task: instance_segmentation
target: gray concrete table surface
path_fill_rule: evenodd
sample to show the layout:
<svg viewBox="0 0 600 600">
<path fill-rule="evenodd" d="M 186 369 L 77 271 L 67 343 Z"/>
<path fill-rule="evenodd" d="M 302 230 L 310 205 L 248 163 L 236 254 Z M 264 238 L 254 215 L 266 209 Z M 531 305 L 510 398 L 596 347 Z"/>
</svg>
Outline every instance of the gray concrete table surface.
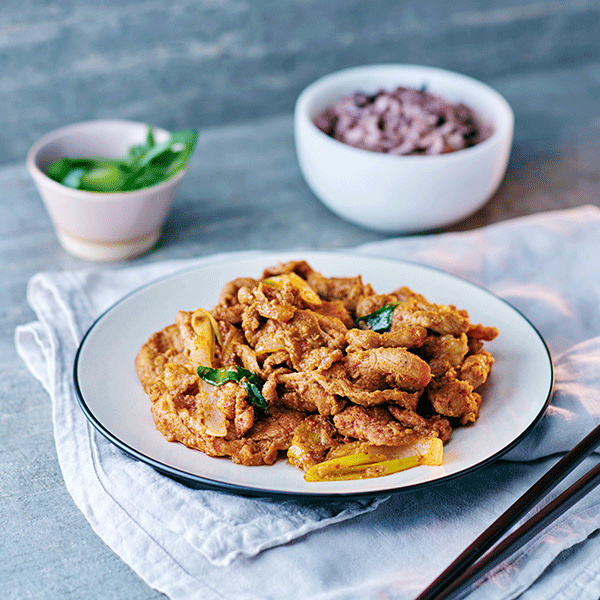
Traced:
<svg viewBox="0 0 600 600">
<path fill-rule="evenodd" d="M 13 337 L 16 326 L 35 318 L 24 297 L 28 279 L 38 271 L 85 268 L 91 265 L 66 254 L 58 245 L 49 219 L 22 161 L 0 167 L 0 406 L 0 582 L 3 598 L 79 598 L 147 600 L 164 596 L 151 589 L 96 536 L 71 499 L 63 483 L 54 448 L 50 401 L 39 383 L 33 379 L 15 352 Z M 337 249 L 386 238 L 380 234 L 351 225 L 332 214 L 315 198 L 301 178 L 294 151 L 290 113 L 231 125 L 202 129 L 197 150 L 156 250 L 127 264 L 132 265 L 167 259 L 201 256 L 225 250 L 302 248 Z M 546 72 L 504 74 L 491 82 L 513 105 L 516 115 L 515 141 L 506 179 L 494 197 L 477 213 L 445 231 L 464 231 L 518 216 L 600 202 L 600 160 L 598 150 L 600 127 L 600 63 L 582 61 Z"/>
</svg>

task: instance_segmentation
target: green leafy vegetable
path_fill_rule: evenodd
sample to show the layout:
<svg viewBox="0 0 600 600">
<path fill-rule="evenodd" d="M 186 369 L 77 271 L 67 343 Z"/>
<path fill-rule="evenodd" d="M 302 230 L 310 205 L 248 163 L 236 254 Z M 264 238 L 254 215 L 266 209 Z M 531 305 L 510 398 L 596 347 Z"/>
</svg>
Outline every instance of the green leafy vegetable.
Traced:
<svg viewBox="0 0 600 600">
<path fill-rule="evenodd" d="M 164 181 L 186 167 L 196 145 L 198 134 L 197 130 L 182 130 L 174 132 L 167 141 L 157 144 L 154 137 L 153 129 L 149 127 L 145 143 L 131 146 L 123 160 L 98 157 L 68 158 L 64 157 L 52 163 L 45 172 L 50 178 L 66 186 L 76 189 L 98 192 L 122 192 L 136 190 L 152 186 Z"/>
<path fill-rule="evenodd" d="M 93 167 L 83 174 L 79 181 L 79 188 L 91 191 L 97 191 L 101 192 L 108 191 L 117 191 L 123 188 L 127 180 L 127 175 L 124 170 L 113 164 L 104 165 L 98 164 Z M 73 172 L 66 176 L 69 177 Z"/>
<path fill-rule="evenodd" d="M 198 376 L 207 383 L 214 386 L 219 386 L 227 382 L 239 382 L 244 386 L 248 394 L 250 401 L 255 405 L 264 410 L 268 410 L 268 405 L 261 392 L 262 382 L 256 374 L 242 367 L 236 366 L 231 366 L 218 368 L 214 368 L 203 366 L 199 366 L 197 370 Z"/>
<path fill-rule="evenodd" d="M 250 401 L 255 405 L 263 410 L 268 410 L 268 406 L 259 386 L 252 382 L 247 380 L 243 380 L 242 382 L 248 394 Z"/>
<path fill-rule="evenodd" d="M 391 328 L 392 316 L 395 309 L 399 303 L 391 303 L 383 306 L 374 312 L 356 319 L 356 323 L 363 322 L 372 330 L 378 332 L 389 332 Z"/>
</svg>

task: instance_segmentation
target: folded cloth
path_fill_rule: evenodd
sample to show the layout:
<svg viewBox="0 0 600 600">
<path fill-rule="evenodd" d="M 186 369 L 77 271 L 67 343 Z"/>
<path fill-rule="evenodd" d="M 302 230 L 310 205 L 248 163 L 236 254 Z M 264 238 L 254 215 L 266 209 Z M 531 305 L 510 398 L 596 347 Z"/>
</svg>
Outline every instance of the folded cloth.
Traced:
<svg viewBox="0 0 600 600">
<path fill-rule="evenodd" d="M 600 261 L 596 260 L 600 239 L 600 211 L 593 206 L 518 219 L 467 233 L 396 238 L 355 248 L 356 252 L 406 259 L 435 266 L 485 286 L 517 307 L 541 331 L 554 357 L 557 378 L 552 403 L 537 427 L 504 460 L 456 480 L 384 498 L 320 503 L 245 498 L 207 490 L 193 490 L 160 475 L 151 468 L 128 457 L 93 430 L 77 405 L 70 374 L 78 343 L 93 320 L 117 299 L 150 279 L 226 256 L 121 269 L 38 274 L 29 282 L 28 299 L 39 320 L 19 327 L 15 334 L 17 351 L 51 396 L 58 458 L 70 494 L 100 537 L 150 585 L 174 599 L 327 600 L 386 598 L 407 600 L 416 596 L 469 542 L 549 468 L 555 458 L 546 458 L 569 449 L 600 421 Z M 600 596 L 600 536 L 591 535 L 600 528 L 600 492 L 594 491 L 502 565 L 469 595 L 474 599 L 543 598 L 588 600 Z"/>
</svg>

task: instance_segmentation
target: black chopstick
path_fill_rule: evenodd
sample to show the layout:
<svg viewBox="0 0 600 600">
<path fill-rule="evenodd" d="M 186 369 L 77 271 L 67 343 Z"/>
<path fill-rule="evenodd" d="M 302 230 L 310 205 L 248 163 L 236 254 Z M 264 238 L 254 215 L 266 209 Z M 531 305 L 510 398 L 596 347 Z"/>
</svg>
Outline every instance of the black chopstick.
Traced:
<svg viewBox="0 0 600 600">
<path fill-rule="evenodd" d="M 435 596 L 435 600 L 460 599 L 468 591 L 468 587 L 521 547 L 562 514 L 600 483 L 600 462 L 575 483 L 498 544 L 494 549 L 470 567 L 460 576 L 456 579 L 440 594 Z"/>
<path fill-rule="evenodd" d="M 600 463 L 510 535 L 487 555 L 483 556 L 512 526 L 589 455 L 600 443 L 600 424 L 582 440 L 530 488 L 450 564 L 415 600 L 447 600 L 458 597 L 469 586 L 484 575 L 497 564 L 514 552 L 586 494 L 600 482 Z"/>
</svg>

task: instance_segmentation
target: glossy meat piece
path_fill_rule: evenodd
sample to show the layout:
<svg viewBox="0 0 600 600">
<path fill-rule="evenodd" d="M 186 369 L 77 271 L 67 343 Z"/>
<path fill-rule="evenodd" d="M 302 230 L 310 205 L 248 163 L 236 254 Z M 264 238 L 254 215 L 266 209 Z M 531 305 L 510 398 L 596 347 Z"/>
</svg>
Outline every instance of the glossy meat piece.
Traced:
<svg viewBox="0 0 600 600">
<path fill-rule="evenodd" d="M 218 321 L 222 321 L 233 324 L 237 324 L 241 323 L 244 306 L 238 301 L 238 294 L 241 288 L 252 290 L 258 283 L 255 279 L 243 277 L 235 279 L 227 283 L 223 288 L 220 295 L 218 303 L 213 309 L 213 315 Z"/>
<path fill-rule="evenodd" d="M 399 347 L 412 349 L 421 347 L 427 337 L 427 331 L 424 327 L 401 323 L 395 325 L 392 320 L 392 327 L 390 331 L 381 333 L 370 330 L 352 329 L 348 330 L 346 336 L 346 340 L 348 344 L 347 351 L 350 352 L 357 350 L 367 350 L 375 348 L 392 348 Z"/>
<path fill-rule="evenodd" d="M 354 277 L 333 277 L 328 279 L 316 276 L 313 274 L 307 278 L 308 282 L 324 300 L 331 301 L 341 301 L 349 312 L 354 312 L 358 301 L 363 297 L 370 294 L 372 291 L 371 285 L 365 285 L 360 276 Z"/>
<path fill-rule="evenodd" d="M 468 337 L 474 339 L 482 341 L 491 341 L 495 339 L 498 335 L 498 331 L 496 327 L 486 326 L 481 325 L 483 324 L 470 324 L 467 333 Z"/>
<path fill-rule="evenodd" d="M 423 390 L 428 384 L 431 378 L 430 366 L 422 359 L 403 348 L 375 348 L 368 350 L 364 350 L 348 353 L 345 360 L 345 368 L 351 380 L 359 385 L 364 389 L 370 390 L 383 389 L 390 387 L 412 392 Z"/>
<path fill-rule="evenodd" d="M 351 381 L 345 366 L 340 363 L 336 363 L 328 370 L 311 372 L 306 374 L 312 378 L 325 390 L 329 393 L 349 400 L 357 405 L 366 406 L 389 404 L 395 404 L 415 410 L 419 399 L 420 392 L 412 392 L 397 388 L 387 387 L 380 389 L 367 389 L 357 382 Z"/>
<path fill-rule="evenodd" d="M 468 423 L 475 422 L 479 414 L 479 409 L 481 402 L 481 396 L 477 393 L 473 391 L 473 386 L 466 381 L 457 379 L 454 370 L 450 370 L 441 378 L 430 385 L 428 391 L 428 397 L 432 407 L 440 415 L 456 419 L 463 425 Z"/>
<path fill-rule="evenodd" d="M 292 365 L 297 370 L 302 370 L 302 362 L 308 353 L 322 347 L 333 349 L 342 349 L 345 343 L 346 327 L 336 318 L 322 316 L 313 311 L 303 310 L 297 310 L 289 321 L 282 322 L 272 319 L 267 320 L 254 331 L 245 331 L 247 337 L 259 356 L 265 356 L 271 353 L 286 350 Z"/>
<path fill-rule="evenodd" d="M 452 368 L 456 369 L 460 367 L 469 351 L 469 347 L 467 335 L 463 334 L 456 336 L 447 334 L 439 336 L 435 335 L 428 336 L 425 341 L 422 348 L 424 355 L 427 359 L 433 375 L 438 377 L 442 375 Z"/>
<path fill-rule="evenodd" d="M 460 368 L 459 378 L 469 383 L 475 389 L 482 385 L 486 382 L 495 360 L 493 356 L 489 352 L 482 350 L 481 352 L 468 356 Z"/>
<path fill-rule="evenodd" d="M 387 407 L 390 413 L 403 425 L 410 428 L 416 433 L 421 435 L 439 437 L 444 443 L 450 440 L 452 428 L 448 420 L 438 415 L 427 418 L 423 417 L 413 410 L 404 409 L 393 405 Z"/>
<path fill-rule="evenodd" d="M 308 412 L 317 412 L 322 415 L 328 416 L 336 413 L 340 411 L 346 403 L 345 397 L 327 390 L 312 373 L 302 373 L 294 372 L 286 374 L 281 374 L 277 377 L 277 381 L 284 387 L 286 392 L 280 395 L 280 401 L 290 408 L 299 409 Z"/>
<path fill-rule="evenodd" d="M 442 335 L 447 334 L 458 336 L 467 332 L 470 324 L 467 316 L 458 311 L 453 306 L 439 305 L 435 305 L 419 299 L 419 297 L 414 297 L 400 303 L 394 312 L 394 317 L 403 323 L 415 326 L 420 326 Z"/>
<path fill-rule="evenodd" d="M 390 446 L 398 445 L 409 440 L 416 435 L 412 429 L 395 420 L 385 408 L 375 406 L 371 407 L 350 406 L 333 417 L 334 425 L 339 433 L 350 438 L 371 443 L 375 445 Z"/>
</svg>

